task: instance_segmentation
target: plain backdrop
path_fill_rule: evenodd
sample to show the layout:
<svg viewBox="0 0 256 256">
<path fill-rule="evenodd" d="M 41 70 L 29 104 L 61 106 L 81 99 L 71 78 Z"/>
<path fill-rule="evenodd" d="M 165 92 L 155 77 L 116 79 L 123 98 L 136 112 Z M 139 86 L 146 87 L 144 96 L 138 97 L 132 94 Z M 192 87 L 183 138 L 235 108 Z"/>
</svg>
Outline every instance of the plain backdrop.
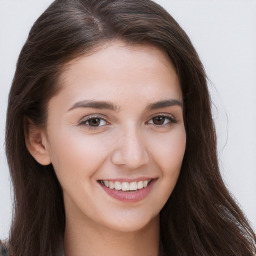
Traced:
<svg viewBox="0 0 256 256">
<path fill-rule="evenodd" d="M 218 140 L 218 152 L 221 170 L 225 183 L 242 208 L 255 229 L 256 223 L 256 116 L 256 0 L 186 0 L 157 0 L 179 23 L 190 37 L 201 58 L 209 78 L 209 86 L 212 97 L 213 107 L 213 114 L 216 124 Z M 14 73 L 18 55 L 32 25 L 36 19 L 52 1 L 48 0 L 0 0 L 0 206 L 0 238 L 7 238 L 12 216 L 12 194 L 8 169 L 4 149 L 4 139 L 5 121 L 8 93 Z"/>
</svg>

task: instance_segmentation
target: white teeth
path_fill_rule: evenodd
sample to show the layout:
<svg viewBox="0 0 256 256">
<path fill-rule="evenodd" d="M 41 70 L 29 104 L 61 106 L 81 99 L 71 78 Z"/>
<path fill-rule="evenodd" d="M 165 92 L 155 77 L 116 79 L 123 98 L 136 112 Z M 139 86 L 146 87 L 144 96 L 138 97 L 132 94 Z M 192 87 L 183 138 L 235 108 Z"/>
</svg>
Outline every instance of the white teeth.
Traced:
<svg viewBox="0 0 256 256">
<path fill-rule="evenodd" d="M 127 182 L 122 182 L 121 187 L 122 185 L 122 191 L 129 191 L 130 189 L 129 183 Z"/>
<path fill-rule="evenodd" d="M 122 185 L 121 182 L 116 181 L 115 184 L 115 189 L 117 190 L 121 190 L 122 189 Z"/>
<path fill-rule="evenodd" d="M 109 187 L 110 189 L 114 189 L 115 187 L 115 185 L 113 181 L 109 181 Z"/>
<path fill-rule="evenodd" d="M 138 189 L 142 189 L 143 187 L 143 181 L 139 181 L 138 184 Z"/>
<path fill-rule="evenodd" d="M 109 187 L 109 182 L 107 181 L 103 181 L 104 185 L 107 187 Z"/>
<path fill-rule="evenodd" d="M 106 180 L 102 180 L 101 183 L 105 185 L 105 186 L 111 188 L 109 189 L 114 189 L 120 191 L 120 190 L 125 191 L 136 191 L 140 189 L 146 188 L 150 182 L 152 180 L 137 181 L 139 182 L 134 181 L 129 183 L 129 182 L 111 181 Z"/>
<path fill-rule="evenodd" d="M 148 180 L 145 180 L 143 183 L 144 188 L 147 187 L 147 186 L 149 182 Z"/>
<path fill-rule="evenodd" d="M 133 181 L 135 182 L 131 182 L 129 188 L 129 190 L 137 190 L 137 182 Z"/>
</svg>

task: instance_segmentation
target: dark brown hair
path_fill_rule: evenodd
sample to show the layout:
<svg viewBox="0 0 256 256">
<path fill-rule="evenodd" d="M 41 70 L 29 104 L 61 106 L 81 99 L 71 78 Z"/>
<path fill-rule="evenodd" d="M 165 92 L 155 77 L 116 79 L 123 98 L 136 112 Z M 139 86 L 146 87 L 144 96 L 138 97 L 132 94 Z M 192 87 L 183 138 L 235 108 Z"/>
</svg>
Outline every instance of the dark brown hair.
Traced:
<svg viewBox="0 0 256 256">
<path fill-rule="evenodd" d="M 182 88 L 184 104 L 184 116 L 187 139 L 187 145 L 179 179 L 173 192 L 160 214 L 161 244 L 165 255 L 207 255 L 211 256 L 252 255 L 256 254 L 255 243 L 255 235 L 243 214 L 228 192 L 222 180 L 219 170 L 216 149 L 216 139 L 205 72 L 197 54 L 188 37 L 173 18 L 160 6 L 149 0 L 56 0 L 50 6 L 36 21 L 20 54 L 15 75 L 9 97 L 6 131 L 6 150 L 14 191 L 14 213 L 9 242 L 11 253 L 16 256 L 36 256 L 55 255 L 62 242 L 65 226 L 65 215 L 61 187 L 55 175 L 52 165 L 42 166 L 35 161 L 26 148 L 24 134 L 27 128 L 26 116 L 37 125 L 46 126 L 47 118 L 47 102 L 58 90 L 58 78 L 64 67 L 69 61 L 81 55 L 89 53 L 105 42 L 116 39 L 122 40 L 128 44 L 147 44 L 156 46 L 168 54 L 176 69 Z"/>
</svg>

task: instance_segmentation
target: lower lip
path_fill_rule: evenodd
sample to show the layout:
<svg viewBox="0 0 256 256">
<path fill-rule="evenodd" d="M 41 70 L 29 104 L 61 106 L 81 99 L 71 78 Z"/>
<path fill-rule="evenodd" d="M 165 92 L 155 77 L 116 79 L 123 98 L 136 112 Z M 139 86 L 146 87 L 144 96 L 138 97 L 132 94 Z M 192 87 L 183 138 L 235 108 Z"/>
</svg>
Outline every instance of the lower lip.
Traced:
<svg viewBox="0 0 256 256">
<path fill-rule="evenodd" d="M 102 184 L 100 184 L 101 186 L 107 194 L 116 199 L 120 201 L 127 202 L 137 202 L 142 200 L 148 195 L 151 190 L 154 183 L 155 183 L 156 179 L 153 179 L 148 186 L 144 188 L 133 192 L 133 191 L 130 192 L 126 191 L 111 189 L 107 187 Z"/>
</svg>

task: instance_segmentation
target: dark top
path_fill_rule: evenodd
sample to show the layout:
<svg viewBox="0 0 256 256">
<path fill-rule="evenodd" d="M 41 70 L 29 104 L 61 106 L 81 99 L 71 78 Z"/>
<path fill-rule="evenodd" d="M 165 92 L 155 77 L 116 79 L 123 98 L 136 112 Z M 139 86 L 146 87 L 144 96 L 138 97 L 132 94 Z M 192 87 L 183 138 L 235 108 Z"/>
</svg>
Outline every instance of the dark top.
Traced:
<svg viewBox="0 0 256 256">
<path fill-rule="evenodd" d="M 7 248 L 6 247 L 4 243 L 0 240 L 0 256 L 8 256 Z"/>
</svg>

